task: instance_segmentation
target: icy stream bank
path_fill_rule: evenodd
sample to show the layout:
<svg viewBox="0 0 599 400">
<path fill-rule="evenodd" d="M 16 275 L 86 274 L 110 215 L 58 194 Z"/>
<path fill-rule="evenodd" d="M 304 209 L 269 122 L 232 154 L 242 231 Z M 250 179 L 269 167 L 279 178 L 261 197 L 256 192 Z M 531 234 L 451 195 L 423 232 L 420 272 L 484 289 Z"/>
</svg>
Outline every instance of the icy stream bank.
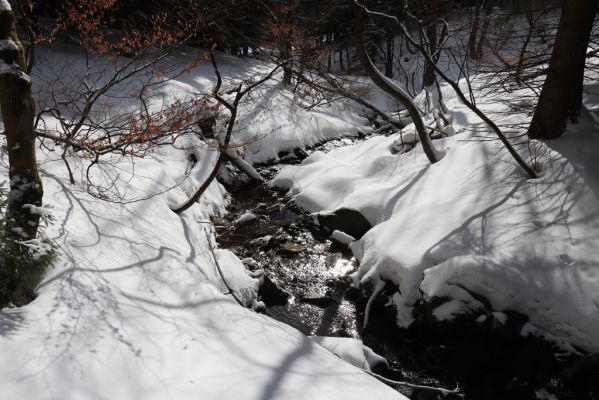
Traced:
<svg viewBox="0 0 599 400">
<path fill-rule="evenodd" d="M 489 308 L 487 319 L 473 324 L 468 320 L 457 320 L 451 325 L 437 324 L 429 318 L 431 311 L 444 302 L 435 299 L 416 308 L 416 322 L 408 331 L 397 328 L 395 309 L 388 306 L 397 288 L 389 283 L 373 304 L 369 327 L 361 330 L 367 298 L 370 293 L 366 285 L 364 293 L 352 288 L 344 276 L 357 267 L 349 252 L 329 239 L 330 233 L 315 225 L 313 217 L 303 213 L 281 193 L 253 184 L 245 184 L 234 188 L 228 217 L 215 222 L 221 233 L 218 240 L 221 246 L 235 251 L 251 270 L 261 269 L 284 290 L 289 292 L 290 300 L 282 304 L 266 305 L 265 313 L 309 335 L 348 336 L 361 338 L 365 344 L 386 357 L 392 369 L 386 372 L 389 377 L 413 383 L 452 388 L 458 383 L 469 399 L 537 399 L 546 392 L 565 399 L 593 399 L 595 388 L 587 376 L 575 382 L 567 380 L 568 368 L 576 364 L 575 357 L 556 358 L 557 349 L 539 338 L 519 336 L 519 327 L 527 322 L 524 316 L 512 312 L 498 313 Z M 260 169 L 269 180 L 280 170 L 280 164 Z M 414 399 L 427 395 L 408 388 L 402 388 L 402 393 Z M 250 213 L 257 218 L 239 223 L 239 217 Z"/>
</svg>

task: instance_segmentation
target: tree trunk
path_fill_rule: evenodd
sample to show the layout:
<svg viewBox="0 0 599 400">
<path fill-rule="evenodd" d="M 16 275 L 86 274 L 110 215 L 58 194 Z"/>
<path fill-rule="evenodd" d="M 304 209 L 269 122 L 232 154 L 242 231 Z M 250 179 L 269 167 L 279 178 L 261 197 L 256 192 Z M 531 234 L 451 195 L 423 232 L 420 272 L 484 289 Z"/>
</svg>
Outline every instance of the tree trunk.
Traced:
<svg viewBox="0 0 599 400">
<path fill-rule="evenodd" d="M 0 255 L 0 281 L 3 291 L 0 301 L 5 302 L 11 300 L 13 293 L 19 289 L 22 282 L 19 278 L 28 274 L 20 269 L 28 266 L 18 260 L 26 260 L 30 250 L 21 243 L 36 238 L 40 216 L 34 209 L 42 205 L 43 188 L 41 180 L 38 174 L 35 149 L 34 116 L 35 108 L 31 93 L 31 82 L 27 74 L 23 48 L 16 33 L 14 14 L 6 2 L 0 1 L 0 40 L 3 44 L 0 48 L 0 104 L 4 125 L 9 163 L 10 194 L 9 192 L 3 236 L 5 247 Z"/>
<path fill-rule="evenodd" d="M 349 50 L 349 46 L 347 46 L 345 47 L 345 51 L 347 66 L 347 71 L 350 72 L 351 68 L 351 62 Z"/>
<path fill-rule="evenodd" d="M 493 2 L 490 0 L 486 0 L 485 8 L 485 12 L 483 24 L 481 30 L 480 36 L 476 50 L 476 59 L 481 59 L 483 55 L 483 46 L 486 41 L 487 43 L 487 38 L 486 38 L 489 26 L 490 26 L 490 18 L 493 8 Z"/>
<path fill-rule="evenodd" d="M 477 0 L 475 6 L 473 10 L 472 19 L 472 23 L 469 38 L 468 44 L 469 54 L 470 58 L 474 60 L 478 59 L 478 55 L 476 47 L 477 40 L 477 36 L 480 22 L 480 16 L 481 0 Z"/>
<path fill-rule="evenodd" d="M 428 40 L 427 50 L 433 59 L 435 59 L 434 53 L 436 52 L 437 38 L 437 25 L 436 21 L 427 26 L 426 32 Z M 436 78 L 435 68 L 433 64 L 427 61 L 426 60 L 423 76 L 423 87 L 427 88 L 431 86 L 435 83 L 435 76 Z"/>
<path fill-rule="evenodd" d="M 525 61 L 525 56 L 532 37 L 533 33 L 536 28 L 535 20 L 534 15 L 535 9 L 531 1 L 525 11 L 526 15 L 526 19 L 528 24 L 528 30 L 521 47 L 519 53 L 518 59 L 518 63 L 515 74 L 515 78 L 518 85 L 522 84 L 521 78 L 524 65 Z"/>
<path fill-rule="evenodd" d="M 281 43 L 280 52 L 281 52 L 280 56 L 279 61 L 286 60 L 290 59 L 291 44 L 286 39 Z M 292 69 L 288 64 L 283 69 L 284 72 L 283 83 L 285 87 L 289 86 L 292 82 L 292 78 L 293 74 Z"/>
<path fill-rule="evenodd" d="M 437 58 L 436 53 L 438 46 L 439 34 L 438 36 L 437 22 L 440 12 L 440 0 L 428 0 L 426 3 L 426 14 L 425 18 L 426 22 L 426 47 L 432 59 L 436 62 Z M 427 88 L 435 84 L 435 79 L 436 75 L 435 70 L 435 66 L 426 60 L 423 76 L 423 87 Z"/>
<path fill-rule="evenodd" d="M 386 26 L 386 43 L 385 66 L 385 76 L 389 78 L 393 78 L 393 70 L 394 48 L 394 32 L 393 25 L 389 22 Z"/>
<path fill-rule="evenodd" d="M 561 136 L 565 129 L 568 117 L 572 122 L 576 122 L 582 103 L 582 93 L 587 49 L 599 0 L 569 0 L 564 2 L 557 35 L 550 62 L 548 72 L 528 133 L 529 138 L 553 139 Z"/>
<path fill-rule="evenodd" d="M 332 35 L 329 33 L 327 33 L 326 36 L 327 45 L 328 49 L 327 66 L 327 71 L 331 73 L 332 61 L 332 53 L 334 52 L 333 47 L 331 40 Z"/>
</svg>

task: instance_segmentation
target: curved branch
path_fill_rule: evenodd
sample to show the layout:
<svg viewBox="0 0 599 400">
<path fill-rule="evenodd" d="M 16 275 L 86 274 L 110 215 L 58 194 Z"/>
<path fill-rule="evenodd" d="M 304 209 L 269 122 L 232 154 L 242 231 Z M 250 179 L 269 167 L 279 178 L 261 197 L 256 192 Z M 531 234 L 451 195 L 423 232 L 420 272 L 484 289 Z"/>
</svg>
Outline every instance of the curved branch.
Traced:
<svg viewBox="0 0 599 400">
<path fill-rule="evenodd" d="M 513 158 L 525 171 L 533 179 L 539 177 L 532 167 L 528 165 L 518 153 L 498 126 L 484 113 L 480 109 L 467 99 L 465 95 L 459 87 L 458 83 L 450 78 L 435 64 L 433 64 L 436 72 L 442 79 L 452 87 L 462 102 L 473 112 L 487 124 L 498 137 Z M 404 24 L 400 23 L 400 27 L 406 37 L 421 53 L 429 62 L 433 61 L 429 53 L 424 49 L 422 45 L 412 38 Z"/>
<path fill-rule="evenodd" d="M 356 0 L 354 2 L 354 11 L 355 18 L 354 23 L 355 37 L 357 52 L 363 66 L 369 76 L 378 87 L 393 98 L 398 101 L 405 107 L 413 121 L 425 154 L 431 163 L 436 163 L 441 158 L 435 150 L 424 123 L 421 115 L 409 94 L 381 73 L 374 64 L 368 55 L 365 48 L 364 41 L 364 30 L 365 18 L 368 13 L 367 9 Z"/>
</svg>

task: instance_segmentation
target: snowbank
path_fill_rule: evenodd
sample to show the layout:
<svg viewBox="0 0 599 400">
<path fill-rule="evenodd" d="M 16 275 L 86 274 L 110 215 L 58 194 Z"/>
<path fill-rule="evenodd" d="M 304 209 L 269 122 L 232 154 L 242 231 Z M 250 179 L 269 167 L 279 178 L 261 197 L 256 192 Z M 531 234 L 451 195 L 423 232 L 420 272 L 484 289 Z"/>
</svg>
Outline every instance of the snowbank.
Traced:
<svg viewBox="0 0 599 400">
<path fill-rule="evenodd" d="M 59 258 L 39 286 L 37 299 L 23 308 L 0 310 L 0 345 L 4 357 L 0 367 L 0 383 L 3 399 L 177 399 L 347 399 L 403 399 L 401 395 L 320 347 L 296 330 L 239 306 L 229 297 L 215 262 L 216 258 L 230 287 L 248 304 L 255 295 L 256 281 L 248 276 L 241 262 L 230 252 L 217 250 L 212 254 L 210 215 L 221 213 L 226 202 L 226 191 L 214 181 L 199 202 L 180 217 L 170 210 L 171 205 L 181 203 L 202 183 L 214 164 L 216 153 L 197 146 L 197 164 L 190 168 L 187 151 L 166 147 L 138 161 L 112 156 L 113 165 L 96 165 L 91 171 L 94 181 L 111 183 L 111 193 L 120 196 L 125 202 L 104 201 L 92 196 L 85 191 L 85 164 L 74 158 L 69 158 L 78 184 L 69 185 L 66 170 L 58 152 L 43 151 L 38 154 L 44 187 L 44 206 L 51 210 L 54 220 L 42 231 L 57 246 Z M 176 81 L 166 88 L 175 98 L 198 89 L 191 84 L 209 87 L 211 75 L 204 69 L 186 77 L 188 82 Z M 235 72 L 243 73 L 244 80 L 266 65 L 222 56 L 224 72 L 229 65 L 228 79 L 241 78 Z M 80 56 L 65 51 L 63 62 L 73 64 L 84 62 Z M 0 151 L 0 175 L 6 176 L 8 160 L 4 151 Z M 39 63 L 54 59 L 59 70 L 61 55 L 42 53 Z M 43 87 L 43 73 L 32 79 L 38 88 Z"/>
<path fill-rule="evenodd" d="M 241 101 L 231 143 L 240 152 L 248 163 L 253 164 L 276 159 L 279 153 L 314 145 L 327 139 L 357 135 L 359 127 L 369 124 L 366 119 L 358 116 L 350 107 L 339 102 L 313 106 L 310 96 L 299 93 L 292 93 L 291 88 L 283 88 L 281 70 L 273 78 L 253 90 Z M 53 105 L 54 101 L 48 92 L 47 83 L 51 83 L 54 95 L 59 97 L 73 90 L 86 74 L 84 55 L 75 47 L 42 47 L 38 49 L 36 66 L 32 73 L 33 91 L 37 97 L 39 109 Z M 168 82 L 150 87 L 147 92 L 155 99 L 148 105 L 150 110 L 157 110 L 174 99 L 184 100 L 199 94 L 210 94 L 214 88 L 216 77 L 211 64 L 204 61 L 204 50 L 188 48 L 163 61 L 159 66 L 166 71 L 175 71 L 182 66 L 190 65 L 199 58 L 203 61 L 188 73 L 183 74 Z M 244 82 L 256 81 L 269 73 L 274 65 L 248 58 L 241 58 L 217 52 L 216 57 L 219 69 L 224 81 L 221 92 L 225 92 Z M 107 104 L 114 108 L 110 113 L 131 109 L 135 112 L 140 105 L 132 102 L 142 84 L 152 79 L 152 72 L 147 75 L 142 74 L 134 81 L 115 87 L 108 92 Z M 104 60 L 92 57 L 91 75 L 101 83 L 114 73 L 113 66 Z M 229 112 L 222 109 L 215 131 L 217 135 L 224 135 Z M 59 127 L 56 121 L 46 115 L 44 120 L 48 127 Z M 105 103 L 101 102 L 99 113 L 107 112 Z M 130 94 L 134 94 L 133 99 L 125 98 Z"/>
<path fill-rule="evenodd" d="M 599 174 L 586 149 L 596 148 L 598 139 L 595 128 L 588 121 L 576 128 L 585 133 L 585 139 L 571 135 L 565 150 L 557 142 L 554 151 L 539 143 L 534 143 L 534 153 L 543 169 L 543 177 L 530 181 L 514 164 L 499 143 L 483 132 L 471 132 L 481 123 L 452 98 L 449 102 L 456 126 L 470 131 L 434 142 L 438 149 L 446 149 L 446 156 L 437 164 L 429 165 L 419 145 L 412 152 L 393 156 L 389 150 L 399 135 L 373 138 L 356 147 L 340 149 L 328 154 L 315 153 L 301 165 L 284 168 L 272 184 L 287 188 L 297 204 L 310 212 L 331 211 L 342 207 L 355 208 L 375 227 L 350 247 L 361 262 L 355 277 L 356 281 L 386 279 L 396 283 L 400 292 L 392 300 L 398 306 L 399 325 L 411 318 L 408 308 L 421 298 L 446 297 L 455 301 L 438 313 L 446 319 L 465 312 L 475 312 L 483 306 L 471 293 L 486 297 L 495 311 L 512 310 L 526 314 L 537 331 L 564 343 L 569 343 L 589 351 L 599 351 L 599 211 L 598 190 Z M 496 111 L 496 105 L 482 104 L 489 111 Z M 509 122 L 518 122 L 518 116 L 508 115 Z M 526 146 L 518 149 L 526 155 Z"/>
<path fill-rule="evenodd" d="M 309 339 L 325 348 L 333 354 L 353 365 L 361 369 L 369 371 L 382 366 L 387 366 L 387 361 L 381 356 L 377 354 L 370 348 L 362 343 L 359 339 L 339 337 L 310 336 Z"/>
</svg>

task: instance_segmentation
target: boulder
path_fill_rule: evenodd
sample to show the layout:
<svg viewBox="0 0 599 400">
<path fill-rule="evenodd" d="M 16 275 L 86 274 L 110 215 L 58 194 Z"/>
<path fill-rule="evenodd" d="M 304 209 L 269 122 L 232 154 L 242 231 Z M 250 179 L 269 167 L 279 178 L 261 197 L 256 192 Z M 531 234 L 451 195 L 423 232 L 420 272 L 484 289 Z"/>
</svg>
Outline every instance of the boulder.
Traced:
<svg viewBox="0 0 599 400">
<path fill-rule="evenodd" d="M 260 284 L 258 292 L 258 295 L 261 301 L 262 301 L 268 306 L 286 305 L 288 301 L 290 294 L 275 283 L 265 274 L 263 270 L 258 270 L 252 275 L 259 280 Z"/>
<path fill-rule="evenodd" d="M 349 208 L 340 208 L 331 213 L 323 213 L 318 215 L 318 221 L 321 226 L 326 228 L 331 232 L 338 230 L 356 239 L 360 239 L 372 226 L 366 218 L 357 210 Z"/>
</svg>

